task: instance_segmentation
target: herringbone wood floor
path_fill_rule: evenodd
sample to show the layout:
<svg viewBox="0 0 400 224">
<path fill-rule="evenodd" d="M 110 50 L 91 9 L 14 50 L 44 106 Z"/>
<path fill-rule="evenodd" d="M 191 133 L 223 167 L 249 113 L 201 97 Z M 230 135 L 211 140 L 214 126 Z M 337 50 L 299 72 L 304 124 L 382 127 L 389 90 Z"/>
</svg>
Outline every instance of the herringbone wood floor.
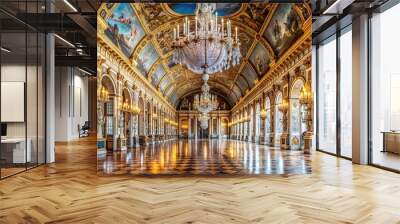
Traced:
<svg viewBox="0 0 400 224">
<path fill-rule="evenodd" d="M 317 223 L 400 223 L 400 175 L 371 167 L 353 165 L 348 161 L 340 159 L 321 153 L 312 152 L 312 174 L 308 175 L 249 177 L 161 177 L 153 178 L 145 177 L 135 178 L 131 176 L 98 177 L 96 173 L 96 152 L 94 141 L 87 140 L 70 144 L 57 146 L 57 163 L 40 167 L 22 174 L 0 181 L 0 223 L 174 223 Z"/>
</svg>

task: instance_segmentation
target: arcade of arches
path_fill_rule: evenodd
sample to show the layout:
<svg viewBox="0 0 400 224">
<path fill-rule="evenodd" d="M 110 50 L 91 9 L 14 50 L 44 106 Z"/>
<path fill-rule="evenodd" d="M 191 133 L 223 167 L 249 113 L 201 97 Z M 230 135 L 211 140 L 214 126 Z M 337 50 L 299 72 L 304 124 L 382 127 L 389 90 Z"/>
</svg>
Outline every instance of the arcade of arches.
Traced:
<svg viewBox="0 0 400 224">
<path fill-rule="evenodd" d="M 227 70 L 210 75 L 209 83 L 212 93 L 217 96 L 219 107 L 210 114 L 208 129 L 200 129 L 199 120 L 200 113 L 193 109 L 193 95 L 200 92 L 202 82 L 201 76 L 186 69 L 184 65 L 174 64 L 171 59 L 174 50 L 171 44 L 173 27 L 183 22 L 186 16 L 194 20 L 193 12 L 182 12 L 178 4 L 110 3 L 102 5 L 98 11 L 98 86 L 107 92 L 107 99 L 98 101 L 98 135 L 100 148 L 112 150 L 117 150 L 165 141 L 172 139 L 232 139 L 296 150 L 303 149 L 308 152 L 311 146 L 312 136 L 312 101 L 304 103 L 299 100 L 303 90 L 311 90 L 311 16 L 309 4 L 236 3 L 229 7 L 225 4 L 217 4 L 217 12 L 238 27 L 242 58 L 239 65 L 231 67 Z M 129 41 L 119 37 L 126 31 L 116 23 L 117 17 L 130 19 Z M 131 107 L 135 107 L 137 111 L 132 113 Z M 291 24 L 285 25 L 281 20 Z"/>
</svg>

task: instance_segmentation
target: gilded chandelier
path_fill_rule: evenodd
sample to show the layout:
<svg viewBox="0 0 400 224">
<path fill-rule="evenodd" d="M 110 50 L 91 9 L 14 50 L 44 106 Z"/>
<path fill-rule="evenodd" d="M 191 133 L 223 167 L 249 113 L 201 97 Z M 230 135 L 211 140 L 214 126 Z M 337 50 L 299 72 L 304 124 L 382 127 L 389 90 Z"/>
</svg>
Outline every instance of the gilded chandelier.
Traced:
<svg viewBox="0 0 400 224">
<path fill-rule="evenodd" d="M 183 25 L 178 24 L 176 28 L 174 28 L 174 39 L 172 46 L 175 50 L 173 54 L 173 61 L 174 63 L 183 65 L 193 72 L 199 74 L 210 74 L 220 72 L 238 64 L 241 58 L 240 47 L 239 49 L 240 43 L 238 39 L 238 30 L 236 26 L 235 31 L 235 35 L 233 38 L 230 20 L 224 21 L 224 19 L 218 20 L 218 16 L 216 10 L 216 3 L 197 3 L 196 13 L 195 11 L 194 29 L 192 28 L 190 20 L 186 17 Z"/>
<path fill-rule="evenodd" d="M 194 98 L 193 108 L 197 110 L 203 114 L 207 114 L 212 111 L 217 109 L 218 105 L 217 97 L 214 95 L 209 93 L 209 87 L 207 83 L 205 83 L 202 87 L 202 93 L 200 94 L 196 94 Z M 205 92 L 204 90 L 205 88 L 206 90 Z"/>
</svg>

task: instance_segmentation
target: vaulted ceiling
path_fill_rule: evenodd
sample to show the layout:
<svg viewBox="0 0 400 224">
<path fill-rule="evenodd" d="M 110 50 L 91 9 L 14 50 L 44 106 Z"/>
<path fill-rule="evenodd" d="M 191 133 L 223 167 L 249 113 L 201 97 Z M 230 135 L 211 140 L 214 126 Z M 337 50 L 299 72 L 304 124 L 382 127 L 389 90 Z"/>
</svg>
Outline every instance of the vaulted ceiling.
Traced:
<svg viewBox="0 0 400 224">
<path fill-rule="evenodd" d="M 102 5 L 99 11 L 99 19 L 104 21 L 108 27 L 105 31 L 105 35 L 117 46 L 123 56 L 128 58 L 141 74 L 176 107 L 181 98 L 189 93 L 199 91 L 202 84 L 201 75 L 192 72 L 180 65 L 172 64 L 173 49 L 171 48 L 173 29 L 178 23 L 182 24 L 185 16 L 194 21 L 195 3 L 108 3 Z M 209 84 L 212 91 L 223 97 L 231 106 L 249 91 L 261 77 L 267 73 L 271 64 L 279 59 L 302 34 L 303 24 L 310 19 L 311 12 L 310 5 L 306 3 L 302 4 L 245 3 L 217 3 L 218 14 L 230 19 L 233 27 L 237 26 L 239 30 L 239 37 L 241 44 L 242 59 L 240 64 L 222 72 L 210 75 Z M 118 23 L 117 18 L 128 18 L 130 26 L 124 26 Z M 129 38 L 120 38 L 124 35 Z"/>
</svg>

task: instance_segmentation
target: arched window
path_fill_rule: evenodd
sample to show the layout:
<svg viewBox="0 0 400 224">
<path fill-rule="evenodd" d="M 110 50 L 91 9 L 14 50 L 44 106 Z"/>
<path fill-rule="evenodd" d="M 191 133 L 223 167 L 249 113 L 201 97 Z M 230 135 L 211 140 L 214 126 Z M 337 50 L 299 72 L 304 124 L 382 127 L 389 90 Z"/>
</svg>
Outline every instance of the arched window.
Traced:
<svg viewBox="0 0 400 224">
<path fill-rule="evenodd" d="M 283 129 L 282 120 L 283 122 L 283 115 L 281 111 L 279 109 L 279 105 L 282 104 L 283 99 L 282 96 L 282 92 L 278 92 L 275 99 L 275 138 L 274 145 L 276 146 L 280 146 L 280 139 Z"/>
<path fill-rule="evenodd" d="M 292 149 L 300 149 L 303 142 L 302 135 L 303 131 L 305 131 L 305 123 L 301 121 L 302 108 L 299 99 L 301 91 L 304 85 L 304 84 L 303 80 L 299 79 L 293 84 L 293 86 L 291 91 L 290 100 L 290 145 Z"/>
<path fill-rule="evenodd" d="M 266 97 L 265 101 L 265 105 L 266 115 L 267 115 L 265 119 L 265 124 L 264 131 L 265 139 L 269 139 L 270 130 L 271 126 L 271 105 L 270 98 L 268 97 Z"/>
</svg>

